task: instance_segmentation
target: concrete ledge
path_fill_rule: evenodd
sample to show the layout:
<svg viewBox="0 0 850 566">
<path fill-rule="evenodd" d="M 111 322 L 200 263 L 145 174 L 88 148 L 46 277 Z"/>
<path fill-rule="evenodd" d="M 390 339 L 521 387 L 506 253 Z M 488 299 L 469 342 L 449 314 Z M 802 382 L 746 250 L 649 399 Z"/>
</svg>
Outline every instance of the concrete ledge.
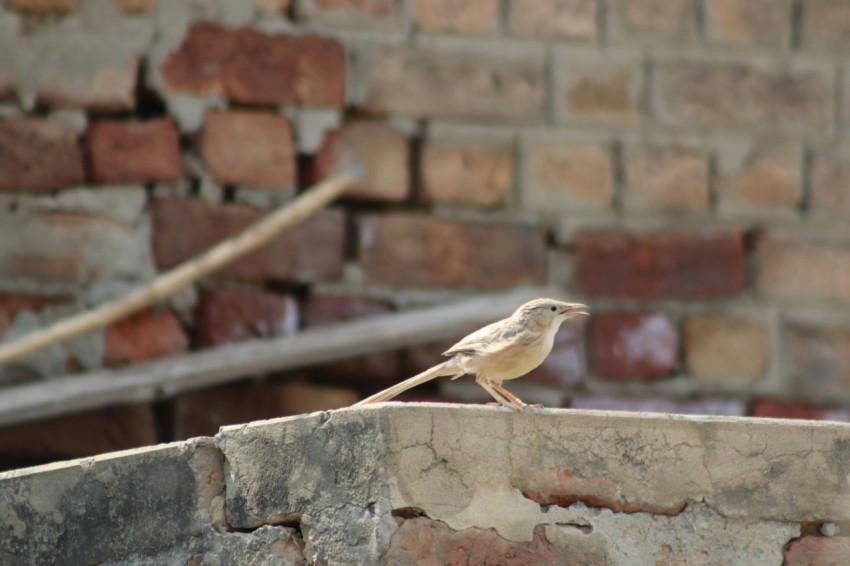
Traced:
<svg viewBox="0 0 850 566">
<path fill-rule="evenodd" d="M 850 424 L 545 409 L 521 415 L 492 406 L 393 403 L 226 427 L 213 440 L 207 438 L 0 474 L 0 564 L 80 563 L 211 564 L 379 564 L 452 563 L 463 557 L 471 563 L 502 563 L 508 555 L 520 563 L 684 563 L 697 558 L 705 564 L 752 563 L 756 564 L 850 563 L 850 536 L 818 536 L 818 532 L 850 531 Z"/>
</svg>

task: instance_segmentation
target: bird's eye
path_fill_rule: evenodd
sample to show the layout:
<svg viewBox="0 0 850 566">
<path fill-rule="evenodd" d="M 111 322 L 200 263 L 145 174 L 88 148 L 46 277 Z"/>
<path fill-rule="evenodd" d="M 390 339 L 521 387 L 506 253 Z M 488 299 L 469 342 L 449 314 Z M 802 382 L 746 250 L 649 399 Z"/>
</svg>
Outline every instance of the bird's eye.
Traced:
<svg viewBox="0 0 850 566">
<path fill-rule="evenodd" d="M 557 311 L 557 307 L 555 305 L 551 305 L 549 310 L 552 312 L 556 312 Z"/>
</svg>

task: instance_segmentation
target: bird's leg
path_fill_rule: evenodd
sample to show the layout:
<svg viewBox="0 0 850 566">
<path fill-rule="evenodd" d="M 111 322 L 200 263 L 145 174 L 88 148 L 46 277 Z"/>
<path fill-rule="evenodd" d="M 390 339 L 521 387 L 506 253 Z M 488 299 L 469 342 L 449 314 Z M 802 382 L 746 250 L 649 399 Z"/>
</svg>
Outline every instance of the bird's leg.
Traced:
<svg viewBox="0 0 850 566">
<path fill-rule="evenodd" d="M 489 393 L 502 405 L 512 409 L 518 412 L 522 412 L 526 404 L 502 388 L 497 388 L 498 386 L 489 378 L 481 376 L 476 376 L 476 382 Z M 507 397 L 502 393 L 507 393 Z M 509 397 L 513 397 L 512 401 Z"/>
<path fill-rule="evenodd" d="M 516 396 L 503 387 L 502 387 L 500 383 L 490 382 L 490 385 L 498 392 L 512 403 L 521 407 L 541 408 L 544 406 L 540 404 L 528 404 L 524 403 L 521 399 Z"/>
</svg>

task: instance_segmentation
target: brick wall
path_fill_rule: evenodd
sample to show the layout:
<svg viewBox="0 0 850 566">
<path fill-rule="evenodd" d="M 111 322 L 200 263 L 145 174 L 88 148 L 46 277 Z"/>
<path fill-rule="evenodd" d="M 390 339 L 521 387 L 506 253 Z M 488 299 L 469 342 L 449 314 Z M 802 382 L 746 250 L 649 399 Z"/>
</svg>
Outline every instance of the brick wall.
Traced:
<svg viewBox="0 0 850 566">
<path fill-rule="evenodd" d="M 594 314 L 585 326 L 564 328 L 547 364 L 513 387 L 521 396 L 552 405 L 850 420 L 850 168 L 848 71 L 850 7 L 829 0 L 534 0 L 373 0 L 217 0 L 200 3 L 164 0 L 9 0 L 0 10 L 0 331 L 6 339 L 117 296 L 238 231 L 312 182 L 354 163 L 366 165 L 369 177 L 332 208 L 163 305 L 0 370 L 0 386 L 153 359 L 249 337 L 262 337 L 467 293 L 530 284 L 553 284 L 567 298 L 589 303 Z M 102 410 L 1 431 L 0 458 L 15 463 L 91 453 L 215 431 L 222 424 L 342 405 L 434 363 L 444 343 L 355 359 L 120 410 Z M 462 381 L 415 389 L 408 399 L 484 400 L 477 386 Z M 20 438 L 57 438 L 61 430 L 66 442 L 21 442 Z M 84 440 L 73 427 L 104 431 Z"/>
</svg>

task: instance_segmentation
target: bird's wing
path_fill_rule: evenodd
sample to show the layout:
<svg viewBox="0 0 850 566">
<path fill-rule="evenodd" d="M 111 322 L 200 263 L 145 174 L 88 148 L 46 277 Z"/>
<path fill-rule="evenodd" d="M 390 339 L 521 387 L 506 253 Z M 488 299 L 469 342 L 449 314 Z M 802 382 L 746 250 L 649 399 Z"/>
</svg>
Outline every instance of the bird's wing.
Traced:
<svg viewBox="0 0 850 566">
<path fill-rule="evenodd" d="M 482 328 L 466 336 L 442 354 L 445 356 L 451 356 L 462 353 L 477 353 L 483 350 L 492 351 L 501 343 L 507 344 L 510 337 L 517 331 L 517 325 L 511 324 L 510 319 L 503 319 Z"/>
</svg>

